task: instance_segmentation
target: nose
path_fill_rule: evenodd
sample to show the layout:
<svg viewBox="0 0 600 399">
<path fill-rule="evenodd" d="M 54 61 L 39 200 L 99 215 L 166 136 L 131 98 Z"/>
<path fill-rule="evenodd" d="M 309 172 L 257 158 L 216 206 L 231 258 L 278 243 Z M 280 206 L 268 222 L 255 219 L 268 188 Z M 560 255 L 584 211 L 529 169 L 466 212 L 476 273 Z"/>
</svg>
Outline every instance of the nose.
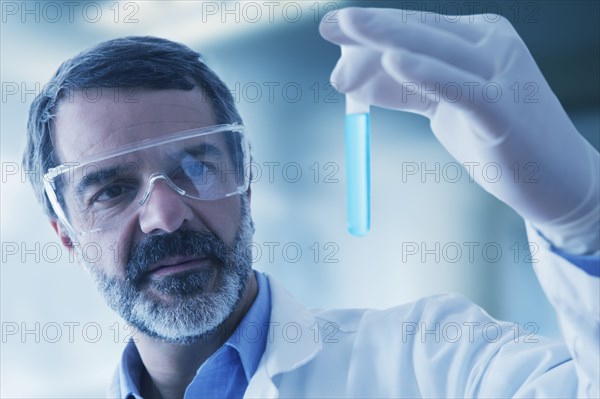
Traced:
<svg viewBox="0 0 600 399">
<path fill-rule="evenodd" d="M 141 207 L 139 218 L 140 229 L 147 234 L 169 233 L 173 232 L 179 228 L 187 221 L 191 221 L 194 216 L 193 210 L 191 209 L 182 196 L 186 192 L 176 186 L 163 175 L 153 175 L 149 180 L 148 188 L 140 203 Z"/>
</svg>

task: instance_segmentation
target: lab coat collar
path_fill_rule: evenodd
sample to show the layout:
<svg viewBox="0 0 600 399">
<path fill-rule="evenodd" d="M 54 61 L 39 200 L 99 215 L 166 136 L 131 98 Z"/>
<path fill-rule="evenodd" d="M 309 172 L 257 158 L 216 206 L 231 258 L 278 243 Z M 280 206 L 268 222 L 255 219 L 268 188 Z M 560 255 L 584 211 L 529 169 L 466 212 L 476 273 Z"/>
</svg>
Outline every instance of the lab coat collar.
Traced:
<svg viewBox="0 0 600 399">
<path fill-rule="evenodd" d="M 267 275 L 271 294 L 271 313 L 266 348 L 257 370 L 250 382 L 244 396 L 249 398 L 256 397 L 267 397 L 274 398 L 278 397 L 278 391 L 272 380 L 276 375 L 290 371 L 300 367 L 308 362 L 316 356 L 322 348 L 322 344 L 318 338 L 319 328 L 316 319 L 308 309 L 300 303 L 272 276 Z"/>
</svg>

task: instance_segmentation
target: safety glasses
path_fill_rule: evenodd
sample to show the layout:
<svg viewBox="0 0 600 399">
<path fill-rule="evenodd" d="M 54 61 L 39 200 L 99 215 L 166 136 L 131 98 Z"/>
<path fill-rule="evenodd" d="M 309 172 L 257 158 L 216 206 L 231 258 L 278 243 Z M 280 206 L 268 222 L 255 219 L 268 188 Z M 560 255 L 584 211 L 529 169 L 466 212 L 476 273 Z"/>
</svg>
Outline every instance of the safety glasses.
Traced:
<svg viewBox="0 0 600 399">
<path fill-rule="evenodd" d="M 198 200 L 216 200 L 245 192 L 248 188 L 249 178 L 247 171 L 250 160 L 249 145 L 241 124 L 213 126 L 180 132 L 125 145 L 104 153 L 76 162 L 70 162 L 50 169 L 44 176 L 45 191 L 58 218 L 68 229 L 77 234 L 84 234 L 117 228 L 136 213 L 149 199 L 154 184 L 162 181 L 180 195 Z"/>
</svg>

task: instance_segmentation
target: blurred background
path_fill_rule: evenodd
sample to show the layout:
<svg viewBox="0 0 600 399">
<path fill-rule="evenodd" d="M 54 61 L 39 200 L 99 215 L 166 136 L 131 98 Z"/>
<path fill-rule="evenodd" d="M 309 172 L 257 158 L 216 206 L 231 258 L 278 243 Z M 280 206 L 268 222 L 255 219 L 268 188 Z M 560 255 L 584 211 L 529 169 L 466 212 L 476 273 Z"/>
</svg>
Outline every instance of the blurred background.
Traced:
<svg viewBox="0 0 600 399">
<path fill-rule="evenodd" d="M 532 270 L 524 226 L 517 214 L 469 181 L 465 169 L 457 180 L 458 168 L 430 131 L 427 119 L 410 114 L 372 108 L 372 230 L 365 238 L 355 238 L 346 232 L 343 145 L 344 100 L 328 82 L 340 50 L 319 37 L 318 22 L 328 10 L 367 2 L 272 1 L 268 2 L 185 1 L 27 2 L 2 1 L 1 54 L 2 100 L 0 106 L 2 182 L 1 191 L 1 316 L 2 326 L 0 390 L 1 398 L 35 398 L 102 397 L 130 331 L 105 305 L 86 273 L 59 244 L 25 180 L 20 161 L 25 142 L 28 106 L 63 60 L 100 41 L 126 35 L 155 35 L 182 42 L 197 50 L 230 87 L 250 133 L 256 166 L 251 208 L 256 225 L 254 256 L 256 269 L 265 271 L 282 281 L 298 299 L 311 307 L 366 307 L 385 308 L 441 292 L 459 292 L 485 308 L 495 318 L 514 321 L 537 334 L 560 336 L 552 308 L 548 305 Z M 415 9 L 453 14 L 488 13 L 502 14 L 514 24 L 577 127 L 594 146 L 599 147 L 600 8 L 597 1 L 468 1 L 422 1 L 368 2 L 369 6 Z"/>
</svg>

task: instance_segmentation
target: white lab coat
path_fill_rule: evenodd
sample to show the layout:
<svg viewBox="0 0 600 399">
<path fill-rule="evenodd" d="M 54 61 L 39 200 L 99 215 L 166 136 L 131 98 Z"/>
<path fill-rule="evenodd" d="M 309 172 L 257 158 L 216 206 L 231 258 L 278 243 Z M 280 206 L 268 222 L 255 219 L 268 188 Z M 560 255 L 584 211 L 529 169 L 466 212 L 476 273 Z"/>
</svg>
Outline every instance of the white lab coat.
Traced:
<svg viewBox="0 0 600 399">
<path fill-rule="evenodd" d="M 532 229 L 528 229 L 530 241 L 535 241 L 540 247 L 535 268 L 542 286 L 558 314 L 564 341 L 550 340 L 518 330 L 514 323 L 499 322 L 491 318 L 486 312 L 463 297 L 452 294 L 434 296 L 386 310 L 345 310 L 311 311 L 299 303 L 273 278 L 269 278 L 272 305 L 271 322 L 266 350 L 245 394 L 245 398 L 309 397 L 403 398 L 468 397 L 496 398 L 501 397 L 600 397 L 600 281 L 550 251 L 547 244 Z M 115 379 L 113 389 L 120 385 Z"/>
</svg>

